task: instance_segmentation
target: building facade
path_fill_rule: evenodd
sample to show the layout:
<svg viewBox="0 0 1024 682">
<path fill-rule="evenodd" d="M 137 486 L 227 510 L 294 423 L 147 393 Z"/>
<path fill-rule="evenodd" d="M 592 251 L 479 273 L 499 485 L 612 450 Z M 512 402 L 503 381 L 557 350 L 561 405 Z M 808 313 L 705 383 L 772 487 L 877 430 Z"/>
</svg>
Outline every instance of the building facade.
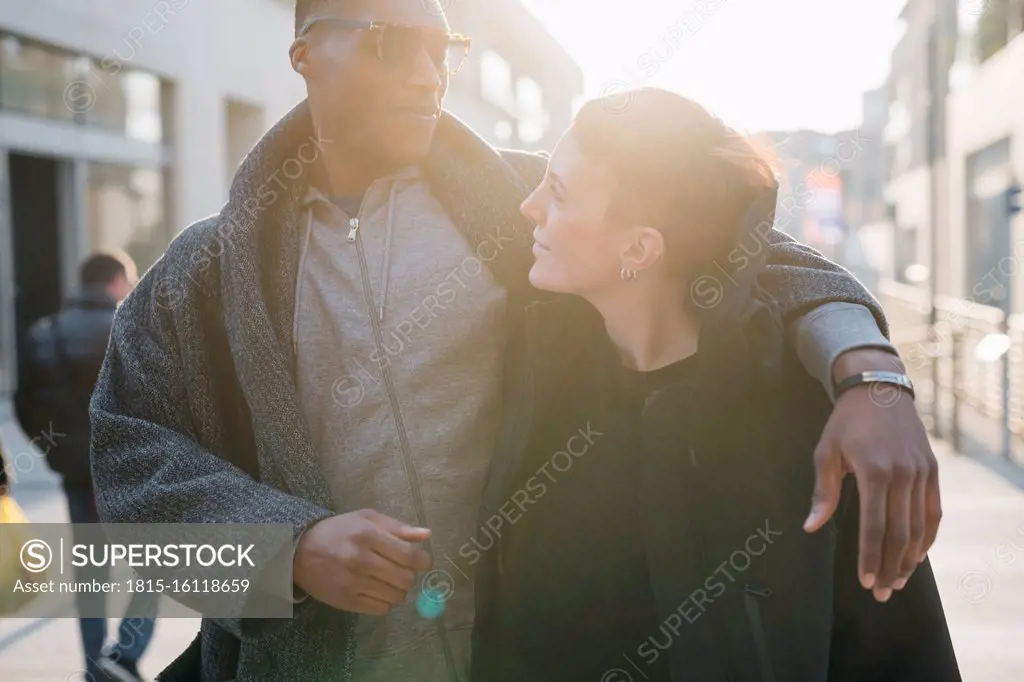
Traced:
<svg viewBox="0 0 1024 682">
<path fill-rule="evenodd" d="M 936 246 L 941 248 L 949 209 L 946 189 L 948 182 L 945 158 L 946 100 L 948 93 L 948 74 L 952 64 L 957 40 L 957 0 L 907 0 L 900 16 L 905 25 L 905 32 L 893 52 L 891 60 L 891 103 L 884 137 L 891 150 L 885 197 L 893 227 L 893 273 L 896 280 L 921 286 L 943 269 L 937 266 L 931 273 L 933 237 L 938 240 Z"/>
<path fill-rule="evenodd" d="M 478 0 L 450 3 L 448 15 L 452 30 L 471 37 L 473 45 L 468 62 L 452 81 L 445 106 L 460 117 L 483 137 L 496 146 L 536 150 L 550 150 L 570 124 L 574 103 L 583 93 L 584 85 L 582 70 L 521 0 Z"/>
<path fill-rule="evenodd" d="M 1020 217 L 1011 218 L 1006 208 L 1005 191 L 1008 185 L 1024 181 L 1024 2 L 1017 0 L 992 0 L 979 15 L 963 14 L 963 41 L 954 70 L 953 88 L 948 101 L 949 117 L 948 144 L 951 207 L 947 262 L 950 293 L 980 303 L 1022 311 L 1024 307 L 1024 225 Z"/>
<path fill-rule="evenodd" d="M 777 167 L 780 183 L 776 220 L 777 228 L 815 248 L 831 254 L 845 232 L 845 219 L 843 215 L 843 168 L 856 158 L 859 142 L 856 131 L 847 131 L 831 134 L 810 130 L 772 131 L 759 134 L 755 139 L 755 143 Z"/>
<path fill-rule="evenodd" d="M 16 385 L 17 343 L 32 320 L 54 312 L 76 283 L 78 262 L 93 249 L 123 249 L 147 269 L 181 228 L 221 208 L 236 167 L 265 130 L 305 96 L 302 79 L 291 70 L 287 55 L 293 36 L 293 3 L 286 0 L 152 0 L 36 0 L 0 3 L 0 403 L 8 398 Z M 447 107 L 493 143 L 534 149 L 549 148 L 571 117 L 571 100 L 583 90 L 580 70 L 518 1 L 455 3 L 452 14 L 454 28 L 476 39 L 469 63 L 454 79 Z"/>
</svg>

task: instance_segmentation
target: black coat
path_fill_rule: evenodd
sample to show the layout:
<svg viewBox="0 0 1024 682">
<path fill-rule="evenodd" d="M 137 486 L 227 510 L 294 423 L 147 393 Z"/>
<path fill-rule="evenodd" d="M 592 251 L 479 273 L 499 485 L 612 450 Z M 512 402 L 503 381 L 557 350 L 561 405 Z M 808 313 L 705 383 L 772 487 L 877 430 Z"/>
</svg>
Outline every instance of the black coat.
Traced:
<svg viewBox="0 0 1024 682">
<path fill-rule="evenodd" d="M 905 588 L 881 605 L 859 583 L 856 571 L 860 508 L 852 478 L 848 479 L 840 509 L 823 530 L 811 535 L 802 530 L 814 484 L 813 451 L 832 406 L 822 389 L 784 348 L 772 305 L 753 300 L 740 314 L 709 321 L 702 330 L 694 380 L 656 392 L 644 403 L 643 436 L 631 457 L 660 464 L 640 476 L 640 533 L 645 550 L 660 631 L 650 633 L 667 648 L 641 642 L 630 658 L 641 669 L 656 657 L 668 656 L 673 680 L 752 682 L 951 682 L 961 680 L 929 563 L 921 564 Z M 532 436 L 561 411 L 554 398 L 560 385 L 588 380 L 598 362 L 595 335 L 604 333 L 602 318 L 581 299 L 562 299 L 527 307 L 519 335 L 512 342 L 506 377 L 506 412 L 480 516 L 481 528 L 522 482 L 522 463 L 536 443 Z M 474 640 L 473 679 L 478 682 L 511 682 L 509 661 L 503 661 L 501 643 L 490 638 L 491 604 L 502 585 L 501 541 L 477 565 L 477 619 Z M 636 680 L 645 679 L 624 660 L 622 668 Z M 686 435 L 686 447 L 675 438 L 681 422 Z"/>
<path fill-rule="evenodd" d="M 15 401 L 18 418 L 24 431 L 45 454 L 50 468 L 62 476 L 65 487 L 92 489 L 89 453 L 90 441 L 89 400 L 97 381 L 107 348 L 117 304 L 101 287 L 86 287 L 68 301 L 59 313 L 37 321 L 30 329 L 19 371 L 19 383 Z"/>
</svg>

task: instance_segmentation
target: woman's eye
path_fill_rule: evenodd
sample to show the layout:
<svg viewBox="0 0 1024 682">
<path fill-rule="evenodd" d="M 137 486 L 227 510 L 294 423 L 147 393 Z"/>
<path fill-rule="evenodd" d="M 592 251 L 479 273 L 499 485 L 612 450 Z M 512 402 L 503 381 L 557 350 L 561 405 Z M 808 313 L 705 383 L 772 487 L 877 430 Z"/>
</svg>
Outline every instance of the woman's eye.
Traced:
<svg viewBox="0 0 1024 682">
<path fill-rule="evenodd" d="M 556 201 L 560 202 L 564 199 L 561 193 L 560 193 L 556 184 L 552 182 L 550 186 L 551 188 L 551 192 Z"/>
</svg>

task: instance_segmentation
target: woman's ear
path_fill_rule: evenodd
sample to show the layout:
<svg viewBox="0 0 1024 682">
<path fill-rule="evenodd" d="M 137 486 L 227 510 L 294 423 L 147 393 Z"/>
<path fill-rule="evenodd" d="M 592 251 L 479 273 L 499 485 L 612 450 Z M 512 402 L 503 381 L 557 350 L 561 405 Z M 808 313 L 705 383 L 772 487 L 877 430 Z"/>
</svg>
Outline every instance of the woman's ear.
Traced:
<svg viewBox="0 0 1024 682">
<path fill-rule="evenodd" d="M 663 258 L 665 253 L 665 240 L 661 232 L 649 226 L 640 226 L 633 229 L 629 245 L 623 255 L 624 267 L 640 272 L 653 266 Z"/>
<path fill-rule="evenodd" d="M 311 51 L 311 46 L 307 37 L 300 37 L 295 39 L 289 49 L 289 55 L 291 64 L 294 71 L 304 78 L 308 78 L 312 76 Z"/>
</svg>

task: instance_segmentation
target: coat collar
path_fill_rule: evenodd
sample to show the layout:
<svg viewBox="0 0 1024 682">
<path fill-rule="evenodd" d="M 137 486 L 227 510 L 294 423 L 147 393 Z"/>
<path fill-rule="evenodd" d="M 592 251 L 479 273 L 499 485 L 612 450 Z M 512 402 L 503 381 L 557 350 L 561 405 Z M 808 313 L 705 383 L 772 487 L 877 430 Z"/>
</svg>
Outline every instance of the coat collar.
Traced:
<svg viewBox="0 0 1024 682">
<path fill-rule="evenodd" d="M 84 286 L 72 296 L 68 300 L 68 306 L 77 308 L 107 310 L 115 310 L 118 304 L 116 300 L 108 293 L 102 285 L 94 284 Z"/>
<path fill-rule="evenodd" d="M 299 251 L 300 223 L 315 163 L 332 142 L 319 137 L 313 127 L 307 101 L 299 104 L 266 134 L 244 160 L 232 184 L 228 201 L 218 217 L 222 227 L 230 226 L 231 239 L 222 256 L 221 294 L 229 344 L 240 382 L 252 414 L 262 416 L 253 420 L 260 470 L 274 469 L 293 493 L 328 508 L 334 508 L 297 395 L 292 329 Z M 439 122 L 431 150 L 421 168 L 437 199 L 475 249 L 486 240 L 503 240 L 501 255 L 489 263 L 499 281 L 511 290 L 528 288 L 527 271 L 532 228 L 517 208 L 530 189 L 495 150 L 454 117 L 445 113 Z M 287 453 L 272 447 L 282 431 L 289 433 Z"/>
<path fill-rule="evenodd" d="M 751 380 L 776 382 L 783 358 L 784 342 L 782 321 L 774 303 L 757 285 L 751 285 L 746 292 L 732 292 L 714 316 L 706 316 L 700 333 L 696 390 L 706 397 L 727 400 Z M 575 359 L 584 358 L 594 360 L 597 349 L 608 345 L 602 317 L 592 305 L 577 296 L 557 296 L 548 300 L 527 305 L 524 315 L 527 343 L 526 350 L 529 369 L 538 377 L 538 400 L 544 401 L 546 387 L 573 380 L 571 374 L 579 364 Z"/>
</svg>

